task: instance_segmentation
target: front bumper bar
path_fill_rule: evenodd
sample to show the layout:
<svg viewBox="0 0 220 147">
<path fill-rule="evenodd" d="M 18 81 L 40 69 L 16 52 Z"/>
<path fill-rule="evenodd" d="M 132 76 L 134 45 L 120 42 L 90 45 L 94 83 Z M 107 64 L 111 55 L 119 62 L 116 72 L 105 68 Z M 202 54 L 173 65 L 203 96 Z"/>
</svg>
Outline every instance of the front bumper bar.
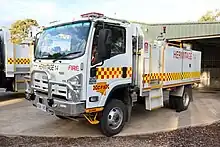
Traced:
<svg viewBox="0 0 220 147">
<path fill-rule="evenodd" d="M 51 74 L 47 71 L 38 70 L 34 70 L 29 77 L 25 77 L 26 85 L 27 87 L 25 92 L 26 96 L 25 98 L 28 100 L 33 102 L 33 105 L 39 108 L 39 106 L 45 106 L 44 111 L 55 113 L 56 115 L 67 116 L 78 116 L 83 113 L 85 112 L 85 102 L 82 102 L 78 101 L 74 96 L 71 101 L 56 99 L 52 94 L 52 86 L 53 84 L 57 84 L 61 85 L 66 86 L 69 91 L 74 92 L 74 89 L 77 88 L 73 86 L 69 83 L 65 82 L 59 82 L 51 80 Z M 35 73 L 41 73 L 46 74 L 47 78 L 48 86 L 48 90 L 41 89 L 33 86 L 34 76 Z M 38 91 L 43 92 L 48 94 L 49 95 L 45 95 L 40 93 L 36 93 L 35 90 Z M 28 80 L 30 80 L 30 84 L 29 85 Z"/>
</svg>

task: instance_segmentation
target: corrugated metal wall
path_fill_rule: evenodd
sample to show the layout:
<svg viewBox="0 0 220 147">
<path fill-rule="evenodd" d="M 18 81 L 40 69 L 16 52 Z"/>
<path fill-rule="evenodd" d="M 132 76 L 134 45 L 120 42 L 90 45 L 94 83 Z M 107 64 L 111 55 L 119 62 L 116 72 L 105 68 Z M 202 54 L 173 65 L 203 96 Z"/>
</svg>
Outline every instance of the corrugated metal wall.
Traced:
<svg viewBox="0 0 220 147">
<path fill-rule="evenodd" d="M 215 35 L 220 35 L 220 22 L 209 22 L 205 23 L 185 23 L 167 24 L 146 24 L 140 23 L 142 27 L 145 32 L 145 36 L 147 36 L 147 39 L 154 40 L 162 31 L 163 26 L 166 26 L 167 33 L 166 34 L 166 38 L 169 39 L 185 38 L 192 37 L 204 36 Z"/>
</svg>

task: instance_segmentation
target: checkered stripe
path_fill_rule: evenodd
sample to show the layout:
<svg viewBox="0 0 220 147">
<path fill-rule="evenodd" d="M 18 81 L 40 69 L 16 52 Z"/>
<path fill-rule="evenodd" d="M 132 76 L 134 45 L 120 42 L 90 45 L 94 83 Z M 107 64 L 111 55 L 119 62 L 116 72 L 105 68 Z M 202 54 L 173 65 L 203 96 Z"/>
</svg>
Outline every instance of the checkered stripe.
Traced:
<svg viewBox="0 0 220 147">
<path fill-rule="evenodd" d="M 30 59 L 28 58 L 18 58 L 14 59 L 12 58 L 8 58 L 8 64 L 30 64 Z"/>
<path fill-rule="evenodd" d="M 122 72 L 123 74 L 122 67 L 107 67 L 109 68 L 105 67 L 107 68 L 97 68 L 96 77 L 98 79 L 111 79 L 118 78 L 122 78 Z M 131 77 L 132 75 L 132 69 L 133 68 L 129 67 L 127 69 L 126 75 L 127 73 L 127 77 Z"/>
<path fill-rule="evenodd" d="M 132 76 L 132 67 L 129 67 L 127 70 L 127 78 L 131 78 Z"/>
<path fill-rule="evenodd" d="M 192 78 L 190 77 L 192 77 L 192 73 L 190 72 L 186 72 L 182 73 L 182 79 Z"/>
<path fill-rule="evenodd" d="M 157 80 L 159 79 L 161 81 L 169 81 L 178 80 L 192 78 L 199 78 L 200 76 L 200 72 L 186 72 L 182 73 L 155 73 L 147 74 L 143 76 L 143 83 L 150 83 L 150 80 Z"/>
<path fill-rule="evenodd" d="M 181 73 L 168 73 L 168 75 L 169 75 L 167 80 L 166 81 L 180 80 L 182 76 Z"/>
<path fill-rule="evenodd" d="M 13 64 L 14 63 L 14 59 L 12 58 L 8 58 L 8 64 Z"/>
</svg>

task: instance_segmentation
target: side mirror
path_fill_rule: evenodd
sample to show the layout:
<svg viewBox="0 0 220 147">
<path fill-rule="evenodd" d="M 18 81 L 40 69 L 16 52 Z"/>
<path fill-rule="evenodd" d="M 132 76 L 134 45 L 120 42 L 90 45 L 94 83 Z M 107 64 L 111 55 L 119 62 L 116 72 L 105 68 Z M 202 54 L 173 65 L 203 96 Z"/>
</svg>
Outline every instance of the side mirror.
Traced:
<svg viewBox="0 0 220 147">
<path fill-rule="evenodd" d="M 102 61 L 106 59 L 109 59 L 110 57 L 111 51 L 112 37 L 112 33 L 110 29 L 101 29 L 99 32 L 98 43 L 97 50 L 98 54 L 98 58 Z"/>
</svg>

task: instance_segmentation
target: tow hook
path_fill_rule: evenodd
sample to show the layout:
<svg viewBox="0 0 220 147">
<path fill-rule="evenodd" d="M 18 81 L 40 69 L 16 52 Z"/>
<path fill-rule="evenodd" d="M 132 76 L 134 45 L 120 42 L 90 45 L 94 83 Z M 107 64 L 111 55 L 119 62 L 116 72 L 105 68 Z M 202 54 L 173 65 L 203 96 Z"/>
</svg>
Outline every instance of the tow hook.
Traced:
<svg viewBox="0 0 220 147">
<path fill-rule="evenodd" d="M 48 104 L 51 108 L 53 106 L 54 102 L 54 100 L 52 99 L 47 99 Z"/>
<path fill-rule="evenodd" d="M 30 94 L 27 92 L 25 92 L 25 100 L 26 98 L 29 102 L 31 100 L 35 100 L 35 95 L 34 94 Z"/>
<path fill-rule="evenodd" d="M 35 96 L 36 97 L 33 93 L 32 95 L 31 93 L 30 100 L 35 100 Z"/>
</svg>

